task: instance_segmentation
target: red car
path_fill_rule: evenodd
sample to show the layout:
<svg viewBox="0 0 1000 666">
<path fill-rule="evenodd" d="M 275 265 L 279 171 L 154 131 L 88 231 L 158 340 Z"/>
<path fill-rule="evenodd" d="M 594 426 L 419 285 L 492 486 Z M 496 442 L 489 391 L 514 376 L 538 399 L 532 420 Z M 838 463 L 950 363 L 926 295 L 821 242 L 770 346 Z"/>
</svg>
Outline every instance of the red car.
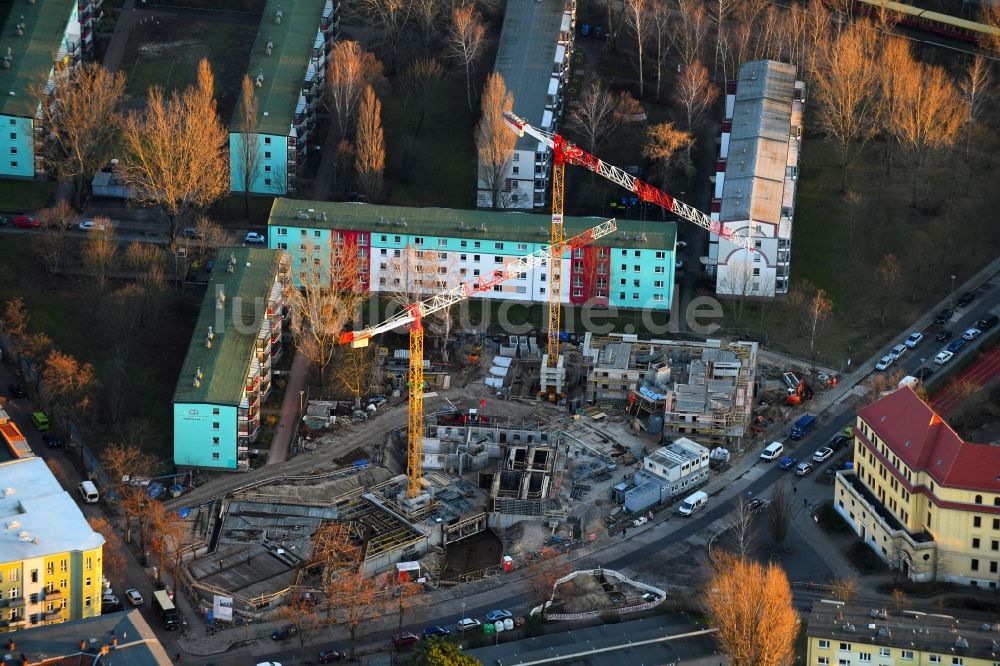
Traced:
<svg viewBox="0 0 1000 666">
<path fill-rule="evenodd" d="M 41 223 L 39 219 L 26 215 L 22 215 L 15 218 L 12 223 L 14 227 L 23 228 L 35 228 L 39 227 Z"/>
<path fill-rule="evenodd" d="M 419 637 L 409 632 L 405 632 L 394 635 L 392 638 L 392 645 L 397 649 L 412 645 L 419 641 Z"/>
</svg>

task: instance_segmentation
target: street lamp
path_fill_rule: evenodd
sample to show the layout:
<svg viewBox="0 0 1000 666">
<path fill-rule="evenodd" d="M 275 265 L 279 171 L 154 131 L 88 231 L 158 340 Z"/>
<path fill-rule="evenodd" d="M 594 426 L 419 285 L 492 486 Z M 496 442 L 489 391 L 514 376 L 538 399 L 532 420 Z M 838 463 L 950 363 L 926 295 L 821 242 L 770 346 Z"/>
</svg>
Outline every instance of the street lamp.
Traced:
<svg viewBox="0 0 1000 666">
<path fill-rule="evenodd" d="M 300 390 L 299 392 L 300 398 L 300 419 L 302 415 L 304 407 L 304 390 Z"/>
<path fill-rule="evenodd" d="M 951 305 L 954 305 L 953 292 L 954 294 L 954 287 L 956 278 L 956 274 L 952 273 L 949 276 L 951 282 L 950 295 L 950 301 Z"/>
</svg>

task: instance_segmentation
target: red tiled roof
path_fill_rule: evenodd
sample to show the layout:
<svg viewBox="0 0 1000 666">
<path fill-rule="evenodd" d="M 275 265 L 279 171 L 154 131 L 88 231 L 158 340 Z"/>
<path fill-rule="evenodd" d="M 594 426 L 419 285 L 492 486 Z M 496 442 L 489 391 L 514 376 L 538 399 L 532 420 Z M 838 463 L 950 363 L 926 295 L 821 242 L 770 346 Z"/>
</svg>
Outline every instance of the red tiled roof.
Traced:
<svg viewBox="0 0 1000 666">
<path fill-rule="evenodd" d="M 859 415 L 888 447 L 914 471 L 926 471 L 942 486 L 993 492 L 1000 492 L 1000 446 L 969 442 L 964 441 L 932 408 L 918 397 L 910 387 L 906 386 L 891 393 L 859 411 Z"/>
</svg>

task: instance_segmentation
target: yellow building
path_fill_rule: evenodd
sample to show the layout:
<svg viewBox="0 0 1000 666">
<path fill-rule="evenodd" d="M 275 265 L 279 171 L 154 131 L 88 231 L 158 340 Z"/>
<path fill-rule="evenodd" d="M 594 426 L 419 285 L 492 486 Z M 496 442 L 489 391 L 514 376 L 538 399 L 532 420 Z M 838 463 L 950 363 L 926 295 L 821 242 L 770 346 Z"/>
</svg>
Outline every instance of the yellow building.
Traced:
<svg viewBox="0 0 1000 666">
<path fill-rule="evenodd" d="M 855 429 L 853 469 L 837 472 L 834 506 L 864 542 L 889 564 L 914 581 L 938 580 L 994 588 L 1000 583 L 1000 446 L 964 441 L 924 402 L 908 387 L 901 388 L 859 411 Z"/>
<path fill-rule="evenodd" d="M 100 615 L 103 537 L 92 530 L 74 500 L 60 485 L 41 458 L 31 457 L 0 463 L 0 629 L 14 630 Z"/>
<path fill-rule="evenodd" d="M 895 611 L 847 605 L 840 602 L 823 601 L 814 603 L 806 631 L 808 642 L 807 666 L 1000 666 L 1000 648 L 995 640 L 1000 626 L 994 616 L 930 614 L 911 610 Z"/>
</svg>

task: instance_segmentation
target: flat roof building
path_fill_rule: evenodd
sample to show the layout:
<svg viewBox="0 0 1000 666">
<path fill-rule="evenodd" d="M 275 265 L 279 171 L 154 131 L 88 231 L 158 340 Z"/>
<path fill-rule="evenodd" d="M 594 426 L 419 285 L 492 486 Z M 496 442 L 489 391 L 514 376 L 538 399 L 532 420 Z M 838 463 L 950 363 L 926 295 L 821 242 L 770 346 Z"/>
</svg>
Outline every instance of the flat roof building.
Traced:
<svg viewBox="0 0 1000 666">
<path fill-rule="evenodd" d="M 30 457 L 0 463 L 0 520 L 6 528 L 0 535 L 0 593 L 5 604 L 0 610 L 0 627 L 12 631 L 34 626 L 90 617 L 100 614 L 103 537 L 92 529 L 74 500 L 60 485 L 42 458 Z"/>
<path fill-rule="evenodd" d="M 93 45 L 93 25 L 100 17 L 102 0 L 13 0 L 9 13 L 0 33 L 0 126 L 4 127 L 0 135 L 0 177 L 31 178 L 45 174 L 45 165 L 40 151 L 43 131 L 40 124 L 39 99 L 34 93 L 47 84 L 51 88 L 54 76 L 67 75 L 91 52 Z"/>
<path fill-rule="evenodd" d="M 493 71 L 502 75 L 506 86 L 513 96 L 513 112 L 535 126 L 550 131 L 557 131 L 565 100 L 563 89 L 568 80 L 575 32 L 575 0 L 536 0 L 532 2 L 507 2 Z M 551 163 L 551 151 L 532 137 L 526 135 L 518 138 L 497 208 L 528 209 L 544 207 Z M 492 194 L 485 180 L 480 176 L 477 201 L 479 207 L 492 207 Z"/>
<path fill-rule="evenodd" d="M 854 432 L 853 469 L 838 471 L 834 488 L 834 506 L 861 539 L 889 565 L 914 581 L 942 581 L 997 588 L 1000 573 L 1000 446 L 965 441 L 908 386 L 904 386 L 859 411 Z"/>
<path fill-rule="evenodd" d="M 430 293 L 488 277 L 511 261 L 549 245 L 549 217 L 502 211 L 480 211 L 295 200 L 279 198 L 274 201 L 268 225 L 268 247 L 290 253 L 292 278 L 299 284 L 314 280 L 329 283 L 332 257 L 341 247 L 353 248 L 360 260 L 358 288 L 373 292 Z M 674 286 L 675 222 L 619 220 L 617 232 L 563 256 L 563 303 L 578 305 L 591 304 L 630 309 L 670 310 Z M 479 297 L 538 303 L 548 303 L 547 270 L 537 270 L 495 286 Z M 567 238 L 587 230 L 604 221 L 594 217 L 565 217 L 564 225 Z"/>
<path fill-rule="evenodd" d="M 716 294 L 767 298 L 788 292 L 792 234 L 801 132 L 805 99 L 804 83 L 796 79 L 796 66 L 776 61 L 764 60 L 742 63 L 736 81 L 728 82 L 719 158 L 716 164 L 715 189 L 710 216 L 737 235 L 753 237 L 757 250 L 752 255 L 731 242 L 716 235 L 710 236 L 709 269 L 715 273 Z"/>
<path fill-rule="evenodd" d="M 242 95 L 231 119 L 230 148 L 231 191 L 270 195 L 295 194 L 297 176 L 306 160 L 308 147 L 316 122 L 317 105 L 321 104 L 331 45 L 339 33 L 339 0 L 268 0 L 251 53 L 247 74 L 254 83 L 258 106 L 256 134 L 242 133 Z"/>
<path fill-rule="evenodd" d="M 249 469 L 248 446 L 258 435 L 261 427 L 261 405 L 271 391 L 272 365 L 281 354 L 282 312 L 286 266 L 281 253 L 270 249 L 219 248 L 217 264 L 212 274 L 173 398 L 174 422 L 174 463 L 183 468 L 203 468 L 234 471 Z"/>
</svg>

